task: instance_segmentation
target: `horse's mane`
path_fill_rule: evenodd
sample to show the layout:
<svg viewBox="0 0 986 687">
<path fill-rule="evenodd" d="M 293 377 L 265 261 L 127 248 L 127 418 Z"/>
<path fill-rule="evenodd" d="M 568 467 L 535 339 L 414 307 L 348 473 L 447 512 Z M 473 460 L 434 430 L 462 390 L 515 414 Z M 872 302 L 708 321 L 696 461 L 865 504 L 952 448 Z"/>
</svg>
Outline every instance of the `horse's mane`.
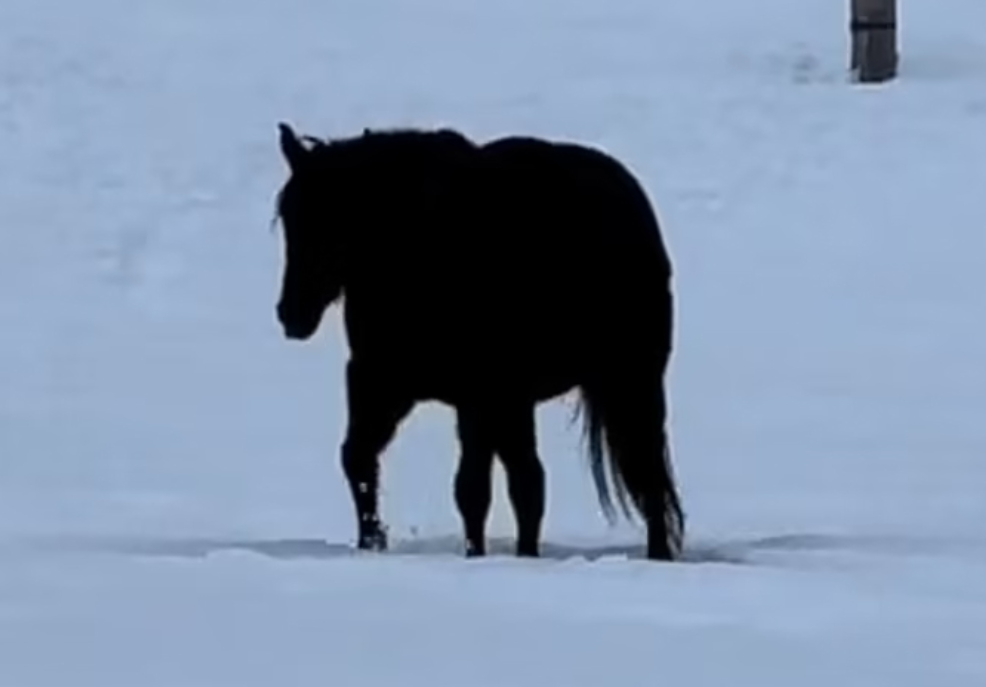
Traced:
<svg viewBox="0 0 986 687">
<path fill-rule="evenodd" d="M 427 128 L 401 127 L 392 127 L 380 129 L 364 128 L 360 134 L 349 136 L 332 138 L 309 135 L 300 135 L 301 140 L 309 145 L 311 151 L 317 155 L 327 154 L 346 148 L 382 145 L 392 145 L 447 142 L 451 144 L 475 146 L 474 142 L 461 132 L 449 127 Z"/>
<path fill-rule="evenodd" d="M 359 134 L 341 137 L 318 137 L 307 134 L 299 135 L 300 140 L 307 145 L 310 152 L 318 159 L 349 149 L 363 149 L 370 151 L 407 146 L 411 148 L 424 144 L 430 145 L 443 144 L 456 147 L 478 148 L 478 144 L 458 130 L 448 127 L 425 128 L 405 127 L 395 127 L 379 129 L 372 129 L 367 127 Z M 274 203 L 274 213 L 270 223 L 271 231 L 280 219 L 285 186 L 278 190 Z"/>
</svg>

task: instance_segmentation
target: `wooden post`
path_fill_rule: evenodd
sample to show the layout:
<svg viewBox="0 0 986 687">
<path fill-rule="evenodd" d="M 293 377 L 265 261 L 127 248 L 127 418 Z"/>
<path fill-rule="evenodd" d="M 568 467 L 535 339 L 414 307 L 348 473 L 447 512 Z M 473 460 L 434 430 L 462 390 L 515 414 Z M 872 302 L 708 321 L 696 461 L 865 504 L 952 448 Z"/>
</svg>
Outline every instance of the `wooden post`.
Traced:
<svg viewBox="0 0 986 687">
<path fill-rule="evenodd" d="M 850 31 L 851 39 L 851 55 L 850 69 L 855 79 L 862 83 L 877 83 L 889 81 L 897 76 L 899 58 L 897 44 L 897 0 L 850 0 L 851 6 Z"/>
</svg>

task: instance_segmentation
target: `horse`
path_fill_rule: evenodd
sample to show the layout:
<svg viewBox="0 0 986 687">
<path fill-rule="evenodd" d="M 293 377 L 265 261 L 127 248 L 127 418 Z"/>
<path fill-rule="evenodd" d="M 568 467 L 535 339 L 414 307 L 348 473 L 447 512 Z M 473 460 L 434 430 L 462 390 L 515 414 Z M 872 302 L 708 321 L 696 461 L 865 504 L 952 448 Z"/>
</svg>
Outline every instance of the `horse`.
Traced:
<svg viewBox="0 0 986 687">
<path fill-rule="evenodd" d="M 492 469 L 497 456 L 504 468 L 516 526 L 516 557 L 539 557 L 546 502 L 546 477 L 537 446 L 535 412 L 538 404 L 577 391 L 589 464 L 600 506 L 611 525 L 616 518 L 612 491 L 628 520 L 636 513 L 646 522 L 648 560 L 676 560 L 684 537 L 684 515 L 671 463 L 666 376 L 672 352 L 674 316 L 672 265 L 654 209 L 641 185 L 626 166 L 604 151 L 576 142 L 512 134 L 481 143 L 452 128 L 362 130 L 360 134 L 332 139 L 298 135 L 289 123 L 278 122 L 279 144 L 289 174 L 276 196 L 276 216 L 282 226 L 284 266 L 275 314 L 287 340 L 304 341 L 315 335 L 328 308 L 339 301 L 350 352 L 345 371 L 348 417 L 340 453 L 355 509 L 358 550 L 387 550 L 387 533 L 378 511 L 379 457 L 418 402 L 437 402 L 453 409 L 460 455 L 452 489 L 464 533 L 466 558 L 486 555 L 485 528 L 492 501 Z"/>
</svg>

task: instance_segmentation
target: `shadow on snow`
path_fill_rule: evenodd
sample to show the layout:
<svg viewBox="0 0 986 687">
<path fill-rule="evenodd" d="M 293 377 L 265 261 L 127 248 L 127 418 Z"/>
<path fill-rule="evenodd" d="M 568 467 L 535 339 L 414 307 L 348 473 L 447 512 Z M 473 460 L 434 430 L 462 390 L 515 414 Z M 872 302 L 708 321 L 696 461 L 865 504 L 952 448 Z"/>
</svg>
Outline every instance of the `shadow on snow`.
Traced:
<svg viewBox="0 0 986 687">
<path fill-rule="evenodd" d="M 462 557 L 462 541 L 458 535 L 395 539 L 386 553 L 359 552 L 351 543 L 336 543 L 312 538 L 294 539 L 183 538 L 122 536 L 52 535 L 18 539 L 14 546 L 18 550 L 57 553 L 97 553 L 144 557 L 200 558 L 230 552 L 247 552 L 274 559 L 287 560 L 409 556 Z M 986 554 L 986 545 L 982 542 L 962 542 L 952 539 L 937 539 L 912 536 L 793 533 L 788 534 L 730 541 L 686 543 L 680 562 L 755 565 L 765 563 L 759 555 L 775 553 L 861 553 L 885 555 L 939 555 L 973 550 Z M 592 561 L 609 558 L 645 560 L 645 546 L 635 544 L 575 544 L 543 542 L 541 559 L 558 561 L 579 560 Z M 488 555 L 512 557 L 514 543 L 511 537 L 490 538 Z"/>
</svg>

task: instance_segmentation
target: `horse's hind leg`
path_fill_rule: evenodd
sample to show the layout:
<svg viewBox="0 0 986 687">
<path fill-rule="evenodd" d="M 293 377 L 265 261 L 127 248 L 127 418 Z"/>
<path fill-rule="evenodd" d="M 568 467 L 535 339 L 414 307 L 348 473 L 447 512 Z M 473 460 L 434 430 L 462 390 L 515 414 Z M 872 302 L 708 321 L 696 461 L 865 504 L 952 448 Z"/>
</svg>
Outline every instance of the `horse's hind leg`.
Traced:
<svg viewBox="0 0 986 687">
<path fill-rule="evenodd" d="M 460 445 L 460 459 L 454 486 L 455 500 L 461 516 L 465 533 L 466 555 L 470 557 L 485 556 L 485 527 L 492 501 L 492 468 L 494 457 L 494 450 L 487 417 L 477 410 L 460 408 L 457 414 L 457 429 Z"/>
<path fill-rule="evenodd" d="M 351 359 L 347 367 L 347 396 L 349 419 L 341 451 L 342 466 L 350 487 L 358 524 L 358 549 L 386 550 L 387 546 L 386 534 L 378 513 L 379 456 L 394 437 L 397 427 L 412 409 L 414 402 L 393 389 L 387 382 L 387 377 L 371 367 Z"/>
<path fill-rule="evenodd" d="M 517 555 L 534 557 L 539 555 L 540 532 L 545 508 L 545 473 L 536 450 L 534 405 L 524 403 L 511 405 L 497 403 L 458 408 L 458 430 L 461 449 L 460 463 L 455 481 L 455 494 L 465 531 L 467 556 L 481 556 L 485 554 L 485 527 L 492 500 L 492 470 L 494 455 L 498 454 L 505 468 L 509 495 L 517 522 Z"/>
<path fill-rule="evenodd" d="M 495 429 L 495 448 L 505 468 L 509 495 L 517 523 L 517 537 L 516 552 L 518 556 L 539 557 L 541 528 L 545 509 L 546 493 L 545 472 L 537 451 L 535 406 L 529 402 L 502 408 L 497 414 Z"/>
</svg>

